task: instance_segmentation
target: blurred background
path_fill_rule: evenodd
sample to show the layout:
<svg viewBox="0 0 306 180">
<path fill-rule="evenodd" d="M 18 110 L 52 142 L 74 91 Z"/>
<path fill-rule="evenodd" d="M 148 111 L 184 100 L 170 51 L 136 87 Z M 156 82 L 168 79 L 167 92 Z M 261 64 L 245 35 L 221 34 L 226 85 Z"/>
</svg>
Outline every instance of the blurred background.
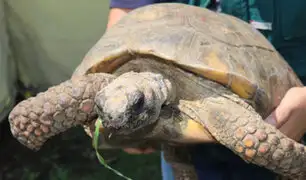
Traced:
<svg viewBox="0 0 306 180">
<path fill-rule="evenodd" d="M 66 180 L 70 179 L 81 180 L 118 180 L 123 178 L 116 175 L 99 164 L 92 146 L 91 140 L 85 133 L 82 128 L 75 128 L 52 139 L 38 152 L 34 152 L 19 144 L 11 135 L 6 116 L 16 101 L 21 100 L 47 88 L 70 78 L 73 71 L 88 51 L 104 33 L 107 21 L 109 5 L 107 0 L 78 1 L 72 0 L 0 0 L 0 97 L 1 127 L 0 150 L 0 179 L 7 180 Z M 101 153 L 109 161 L 111 166 L 131 178 L 137 180 L 156 180 L 160 179 L 159 153 L 148 155 L 129 155 L 121 151 L 115 151 Z"/>
</svg>

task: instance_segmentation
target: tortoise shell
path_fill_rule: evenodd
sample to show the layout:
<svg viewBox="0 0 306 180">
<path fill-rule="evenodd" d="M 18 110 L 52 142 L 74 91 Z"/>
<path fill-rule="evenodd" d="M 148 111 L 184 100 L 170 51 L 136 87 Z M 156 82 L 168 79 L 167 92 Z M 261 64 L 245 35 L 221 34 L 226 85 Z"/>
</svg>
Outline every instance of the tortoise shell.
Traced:
<svg viewBox="0 0 306 180">
<path fill-rule="evenodd" d="M 216 82 L 226 86 L 239 96 L 249 101 L 262 116 L 266 116 L 278 105 L 288 89 L 294 86 L 303 86 L 292 69 L 264 36 L 260 32 L 253 28 L 247 23 L 239 19 L 229 15 L 214 12 L 207 9 L 193 6 L 176 3 L 162 3 L 142 7 L 132 11 L 106 32 L 91 50 L 87 54 L 81 63 L 74 72 L 73 76 L 84 75 L 84 74 L 102 72 L 111 73 L 123 64 L 133 59 L 137 56 L 147 55 L 154 56 L 175 65 L 180 68 Z"/>
</svg>

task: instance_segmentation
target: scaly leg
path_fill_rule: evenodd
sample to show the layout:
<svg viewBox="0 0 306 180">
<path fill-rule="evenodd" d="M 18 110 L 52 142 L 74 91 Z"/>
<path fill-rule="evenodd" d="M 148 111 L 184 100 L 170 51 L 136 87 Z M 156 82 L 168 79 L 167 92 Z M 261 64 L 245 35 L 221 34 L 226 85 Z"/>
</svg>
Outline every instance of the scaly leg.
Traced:
<svg viewBox="0 0 306 180">
<path fill-rule="evenodd" d="M 36 97 L 32 97 L 25 100 L 16 105 L 9 115 L 9 122 L 11 127 L 11 131 L 14 137 L 15 137 L 23 144 L 29 148 L 38 151 L 47 139 L 74 126 L 89 123 L 95 119 L 97 115 L 93 109 L 94 107 L 94 98 L 97 92 L 101 90 L 115 78 L 113 75 L 101 73 L 91 74 L 84 76 L 77 77 L 50 88 L 45 92 L 39 93 Z"/>
<path fill-rule="evenodd" d="M 250 106 L 242 100 L 234 96 L 225 97 L 221 96 L 205 98 L 201 104 L 202 105 L 196 104 L 188 108 L 192 109 L 196 109 L 199 118 L 211 134 L 222 144 L 229 148 L 247 162 L 250 162 L 268 169 L 282 175 L 290 178 L 302 180 L 306 179 L 306 147 L 287 137 L 273 126 L 266 123 L 258 113 Z"/>
</svg>

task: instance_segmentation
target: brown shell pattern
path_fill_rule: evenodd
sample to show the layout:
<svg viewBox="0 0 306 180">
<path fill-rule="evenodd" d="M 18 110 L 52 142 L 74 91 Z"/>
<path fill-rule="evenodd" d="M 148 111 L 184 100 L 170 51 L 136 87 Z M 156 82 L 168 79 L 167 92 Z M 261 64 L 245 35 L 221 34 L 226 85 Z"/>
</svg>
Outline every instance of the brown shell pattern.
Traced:
<svg viewBox="0 0 306 180">
<path fill-rule="evenodd" d="M 143 7 L 135 10 L 130 13 L 107 31 L 91 50 L 88 52 L 83 61 L 75 71 L 74 76 L 90 73 L 101 72 L 111 72 L 122 64 L 133 58 L 136 55 L 153 55 L 168 61 L 172 62 L 181 68 L 192 72 L 204 77 L 218 82 L 228 87 L 239 96 L 250 100 L 261 114 L 265 116 L 272 109 L 277 106 L 288 89 L 294 86 L 302 86 L 302 84 L 290 67 L 264 36 L 245 22 L 229 15 L 214 12 L 203 8 L 175 3 L 163 3 Z"/>
</svg>

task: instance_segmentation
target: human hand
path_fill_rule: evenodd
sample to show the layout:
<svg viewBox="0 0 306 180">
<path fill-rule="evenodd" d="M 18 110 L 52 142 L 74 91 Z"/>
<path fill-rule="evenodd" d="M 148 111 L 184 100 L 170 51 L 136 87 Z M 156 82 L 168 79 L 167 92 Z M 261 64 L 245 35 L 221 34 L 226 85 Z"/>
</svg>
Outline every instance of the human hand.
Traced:
<svg viewBox="0 0 306 180">
<path fill-rule="evenodd" d="M 285 95 L 279 105 L 271 114 L 267 119 L 266 117 L 266 122 L 267 122 L 273 125 L 290 138 L 299 141 L 303 136 L 306 131 L 306 87 L 294 87 L 289 90 Z"/>
</svg>

